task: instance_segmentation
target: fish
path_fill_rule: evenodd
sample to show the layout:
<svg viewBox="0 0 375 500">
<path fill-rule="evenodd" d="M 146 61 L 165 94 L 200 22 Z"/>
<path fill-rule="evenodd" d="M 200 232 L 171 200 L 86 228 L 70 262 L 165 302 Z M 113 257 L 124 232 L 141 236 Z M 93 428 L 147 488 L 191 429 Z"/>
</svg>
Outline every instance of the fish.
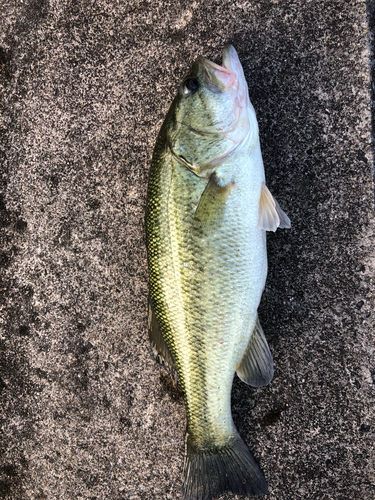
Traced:
<svg viewBox="0 0 375 500">
<path fill-rule="evenodd" d="M 199 55 L 181 84 L 167 114 L 156 141 L 149 174 L 146 208 L 146 239 L 149 273 L 149 336 L 153 350 L 168 368 L 177 372 L 183 394 L 187 417 L 186 446 L 182 500 L 211 500 L 226 492 L 250 496 L 265 495 L 268 490 L 267 482 L 258 464 L 234 425 L 231 412 L 231 390 L 235 372 L 244 383 L 257 387 L 267 385 L 274 375 L 273 360 L 257 313 L 267 275 L 266 231 L 290 227 L 290 221 L 266 186 L 256 114 L 250 101 L 247 83 L 237 52 L 231 44 L 223 48 L 222 66 Z"/>
</svg>

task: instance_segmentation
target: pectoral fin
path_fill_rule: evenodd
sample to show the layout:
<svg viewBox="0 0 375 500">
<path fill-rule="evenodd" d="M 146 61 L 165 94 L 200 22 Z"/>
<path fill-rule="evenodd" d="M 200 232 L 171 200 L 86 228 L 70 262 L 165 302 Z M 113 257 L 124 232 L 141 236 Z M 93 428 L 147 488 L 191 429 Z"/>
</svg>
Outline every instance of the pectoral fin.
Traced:
<svg viewBox="0 0 375 500">
<path fill-rule="evenodd" d="M 272 356 L 270 351 L 261 326 L 258 317 L 248 345 L 241 361 L 236 369 L 237 374 L 242 381 L 249 385 L 256 387 L 260 387 L 268 384 L 272 380 L 274 372 Z"/>
<path fill-rule="evenodd" d="M 284 211 L 280 207 L 278 203 L 272 195 L 264 183 L 262 185 L 260 198 L 259 203 L 259 207 L 258 228 L 263 229 L 267 231 L 273 231 L 275 232 L 277 228 L 290 228 L 291 226 L 290 220 Z"/>
<path fill-rule="evenodd" d="M 194 229 L 198 229 L 211 224 L 216 223 L 222 218 L 228 198 L 232 191 L 233 191 L 234 183 L 230 182 L 225 185 L 221 185 L 220 180 L 214 172 L 210 178 L 208 183 L 202 195 L 195 213 L 193 224 Z"/>
<path fill-rule="evenodd" d="M 159 356 L 161 362 L 171 369 L 176 371 L 176 367 L 172 356 L 167 346 L 163 337 L 156 317 L 153 311 L 150 299 L 149 297 L 148 305 L 149 309 L 148 316 L 148 328 L 151 345 L 154 354 L 156 358 Z"/>
</svg>

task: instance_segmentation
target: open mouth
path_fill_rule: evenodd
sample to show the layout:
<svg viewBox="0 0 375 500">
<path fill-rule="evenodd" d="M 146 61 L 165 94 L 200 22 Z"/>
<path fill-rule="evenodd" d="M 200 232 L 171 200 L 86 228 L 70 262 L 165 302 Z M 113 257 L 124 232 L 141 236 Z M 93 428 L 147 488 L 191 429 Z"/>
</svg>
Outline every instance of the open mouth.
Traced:
<svg viewBox="0 0 375 500">
<path fill-rule="evenodd" d="M 236 74 L 231 71 L 225 67 L 212 62 L 207 59 L 202 58 L 202 63 L 205 73 L 206 85 L 209 89 L 215 93 L 220 92 L 227 90 L 233 86 L 235 82 L 236 78 Z"/>
<path fill-rule="evenodd" d="M 226 45 L 223 51 L 222 64 L 221 66 L 203 57 L 200 58 L 205 71 L 207 83 L 216 86 L 219 91 L 223 91 L 228 89 L 233 86 L 237 79 L 238 86 L 242 85 L 239 81 L 243 75 L 243 70 L 236 51 L 232 45 Z"/>
</svg>

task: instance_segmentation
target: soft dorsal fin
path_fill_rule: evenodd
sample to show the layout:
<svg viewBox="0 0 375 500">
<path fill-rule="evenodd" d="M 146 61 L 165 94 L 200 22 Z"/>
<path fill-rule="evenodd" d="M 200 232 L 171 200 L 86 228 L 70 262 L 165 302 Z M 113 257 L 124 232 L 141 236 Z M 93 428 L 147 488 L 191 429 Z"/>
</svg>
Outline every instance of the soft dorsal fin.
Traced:
<svg viewBox="0 0 375 500">
<path fill-rule="evenodd" d="M 163 337 L 156 317 L 153 311 L 150 298 L 149 296 L 148 305 L 149 308 L 148 313 L 148 326 L 149 336 L 153 353 L 156 359 L 159 355 L 159 359 L 168 369 L 176 370 L 176 368 L 172 355 L 167 346 Z"/>
<path fill-rule="evenodd" d="M 258 317 L 256 323 L 256 324 L 245 352 L 241 360 L 236 369 L 237 374 L 242 381 L 249 385 L 256 387 L 260 387 L 268 384 L 272 380 L 274 372 L 272 356 L 270 351 L 261 326 Z"/>
<path fill-rule="evenodd" d="M 280 207 L 277 201 L 272 195 L 265 184 L 264 182 L 262 185 L 260 198 L 259 203 L 259 207 L 258 228 L 268 231 L 273 231 L 275 232 L 277 228 L 290 228 L 291 226 L 290 220 L 284 211 Z"/>
</svg>

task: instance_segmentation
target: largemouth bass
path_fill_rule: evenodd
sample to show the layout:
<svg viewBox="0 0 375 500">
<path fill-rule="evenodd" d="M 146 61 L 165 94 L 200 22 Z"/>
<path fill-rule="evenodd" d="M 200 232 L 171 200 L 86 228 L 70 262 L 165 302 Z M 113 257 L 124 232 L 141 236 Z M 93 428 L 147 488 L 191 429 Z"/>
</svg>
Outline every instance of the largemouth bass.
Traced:
<svg viewBox="0 0 375 500">
<path fill-rule="evenodd" d="M 257 463 L 236 430 L 231 413 L 231 388 L 235 372 L 246 383 L 256 387 L 268 384 L 274 375 L 272 357 L 258 319 L 257 311 L 267 276 L 266 231 L 290 227 L 290 221 L 266 187 L 256 114 L 249 100 L 247 83 L 236 50 L 230 44 L 224 48 L 222 67 L 200 56 L 193 64 L 169 110 L 156 142 L 149 178 L 146 221 L 148 258 L 150 278 L 149 331 L 152 346 L 168 365 L 176 369 L 183 392 L 187 415 L 187 434 L 182 499 L 187 500 L 210 500 L 229 490 L 237 494 L 258 496 L 267 493 L 267 483 Z"/>
</svg>

